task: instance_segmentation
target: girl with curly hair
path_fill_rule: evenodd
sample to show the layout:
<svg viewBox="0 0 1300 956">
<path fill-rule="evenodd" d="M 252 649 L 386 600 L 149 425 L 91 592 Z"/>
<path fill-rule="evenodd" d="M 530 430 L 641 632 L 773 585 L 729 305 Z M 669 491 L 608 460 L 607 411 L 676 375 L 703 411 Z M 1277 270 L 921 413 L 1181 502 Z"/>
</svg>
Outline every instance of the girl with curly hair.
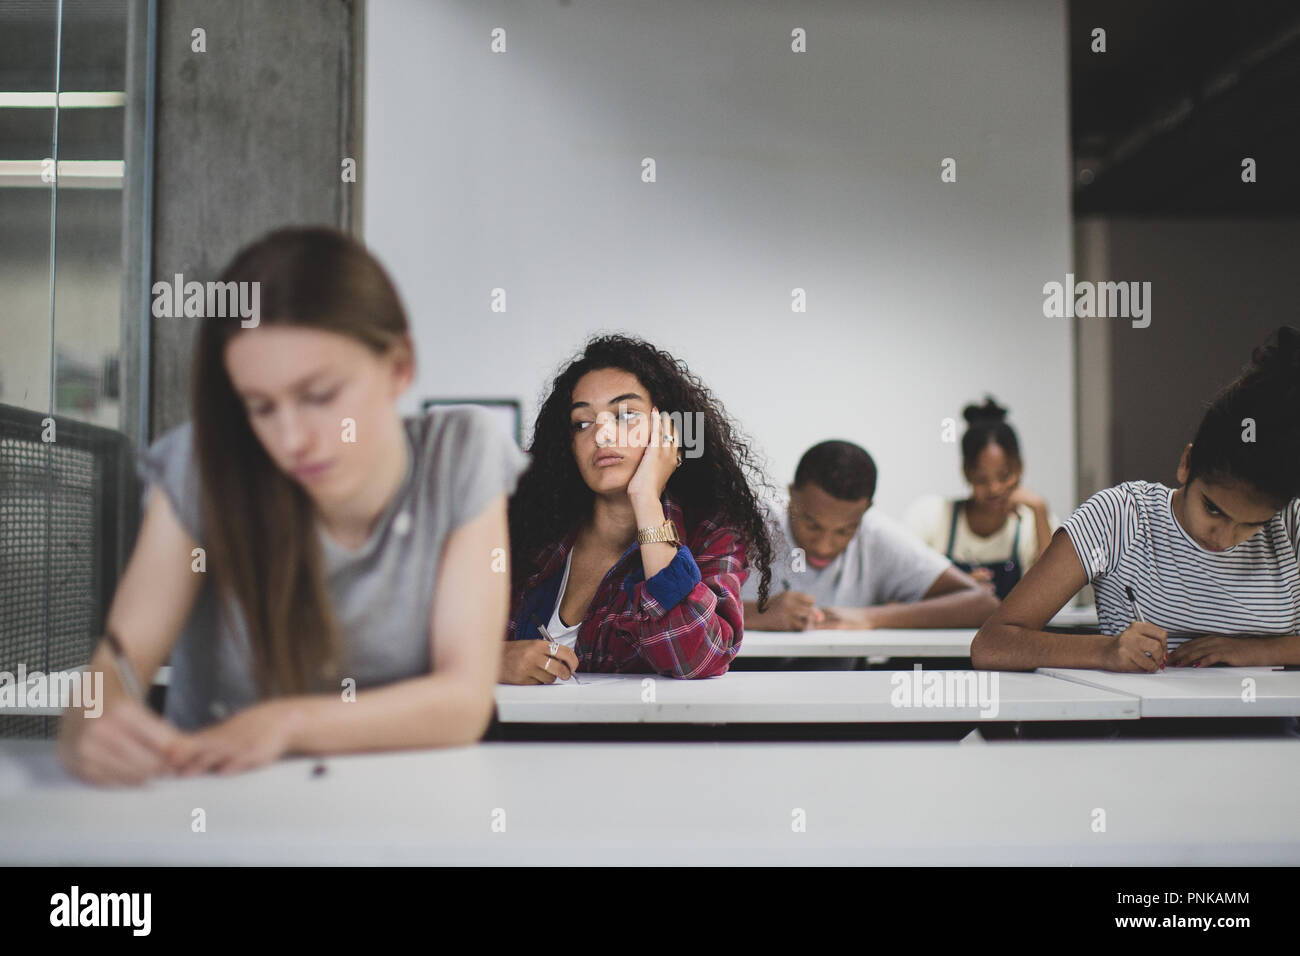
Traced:
<svg viewBox="0 0 1300 956">
<path fill-rule="evenodd" d="M 529 452 L 533 457 L 509 505 L 513 601 L 500 679 L 503 683 L 530 684 L 570 679 L 574 671 L 653 673 L 680 678 L 711 677 L 726 672 L 744 635 L 740 587 L 756 564 L 765 604 L 771 577 L 772 548 L 753 486 L 762 480 L 752 452 L 715 397 L 678 359 L 640 339 L 608 334 L 594 339 L 558 374 L 537 415 Z M 700 444 L 687 448 L 691 430 Z"/>
</svg>

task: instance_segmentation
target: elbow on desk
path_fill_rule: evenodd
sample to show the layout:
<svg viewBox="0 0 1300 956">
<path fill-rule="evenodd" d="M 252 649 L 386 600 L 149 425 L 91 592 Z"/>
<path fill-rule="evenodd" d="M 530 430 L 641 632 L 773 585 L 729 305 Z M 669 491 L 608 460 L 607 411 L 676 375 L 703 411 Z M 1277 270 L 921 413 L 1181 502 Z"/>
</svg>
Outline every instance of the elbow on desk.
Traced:
<svg viewBox="0 0 1300 956">
<path fill-rule="evenodd" d="M 655 672 L 660 676 L 681 680 L 692 680 L 705 679 L 720 676 L 727 672 L 734 655 L 715 651 L 710 649 L 706 654 L 686 660 L 672 662 L 667 668 L 655 668 Z"/>
<path fill-rule="evenodd" d="M 972 669 L 979 670 L 1020 671 L 1033 671 L 1036 665 L 1025 663 L 1014 658 L 1023 656 L 1015 654 L 1011 643 L 1015 639 L 1008 629 L 1014 626 L 1001 622 L 988 621 L 977 632 L 971 643 L 970 652 Z"/>
<path fill-rule="evenodd" d="M 970 654 L 972 667 L 977 670 L 1001 670 L 996 638 L 991 634 L 995 626 L 986 622 L 977 632 L 972 640 L 970 648 Z"/>
</svg>

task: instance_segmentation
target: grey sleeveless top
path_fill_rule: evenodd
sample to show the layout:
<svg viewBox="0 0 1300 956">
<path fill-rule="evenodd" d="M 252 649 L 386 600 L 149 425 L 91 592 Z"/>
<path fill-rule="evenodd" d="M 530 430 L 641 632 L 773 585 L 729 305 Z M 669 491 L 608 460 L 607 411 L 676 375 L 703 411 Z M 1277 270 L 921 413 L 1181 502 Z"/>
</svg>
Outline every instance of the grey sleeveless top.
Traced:
<svg viewBox="0 0 1300 956">
<path fill-rule="evenodd" d="M 406 478 L 361 548 L 346 549 L 320 530 L 327 585 L 344 646 L 344 675 L 354 678 L 359 690 L 431 672 L 430 616 L 443 546 L 453 530 L 480 514 L 499 493 L 511 494 L 529 459 L 485 409 L 467 406 L 444 408 L 403 421 L 410 449 Z M 183 730 L 198 729 L 259 701 L 242 620 L 221 613 L 211 579 L 203 585 L 171 656 L 172 673 L 165 706 L 166 717 Z M 192 428 L 188 422 L 160 437 L 140 458 L 138 467 L 146 496 L 155 484 L 165 492 L 182 525 L 203 546 L 197 468 L 192 449 Z"/>
</svg>

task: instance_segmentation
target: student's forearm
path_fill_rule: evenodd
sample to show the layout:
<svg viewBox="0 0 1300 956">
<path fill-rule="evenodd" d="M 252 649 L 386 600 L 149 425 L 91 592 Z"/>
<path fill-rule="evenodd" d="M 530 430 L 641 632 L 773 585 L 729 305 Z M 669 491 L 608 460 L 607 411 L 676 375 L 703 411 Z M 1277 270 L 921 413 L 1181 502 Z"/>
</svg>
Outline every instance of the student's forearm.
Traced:
<svg viewBox="0 0 1300 956">
<path fill-rule="evenodd" d="M 288 698 L 281 702 L 291 723 L 290 752 L 317 754 L 464 745 L 477 741 L 487 728 L 493 711 L 493 695 L 469 684 L 460 674 L 445 673 L 404 680 L 382 688 L 358 692 L 354 701 L 345 701 L 341 695 L 325 694 Z"/>
<path fill-rule="evenodd" d="M 956 591 L 912 603 L 893 604 L 863 609 L 873 628 L 945 628 L 978 627 L 997 609 L 999 603 L 996 597 L 981 588 Z"/>
<path fill-rule="evenodd" d="M 1060 634 L 1036 630 L 1012 624 L 990 624 L 981 628 L 972 643 L 971 650 L 972 667 L 983 670 L 1029 671 L 1039 667 L 1052 667 L 1097 669 L 1103 667 L 1105 650 L 1113 638 L 1098 634 Z"/>
<path fill-rule="evenodd" d="M 1258 638 L 1262 652 L 1258 666 L 1277 666 L 1300 665 L 1300 635 L 1275 636 Z"/>
<path fill-rule="evenodd" d="M 748 630 L 777 630 L 781 629 L 773 622 L 773 615 L 760 613 L 756 601 L 743 601 L 744 627 Z"/>
</svg>

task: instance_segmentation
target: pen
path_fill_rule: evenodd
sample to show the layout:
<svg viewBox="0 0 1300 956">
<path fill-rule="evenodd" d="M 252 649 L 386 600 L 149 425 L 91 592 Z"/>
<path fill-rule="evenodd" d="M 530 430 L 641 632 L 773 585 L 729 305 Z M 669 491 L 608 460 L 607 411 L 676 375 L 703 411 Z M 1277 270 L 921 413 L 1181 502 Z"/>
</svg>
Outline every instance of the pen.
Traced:
<svg viewBox="0 0 1300 956">
<path fill-rule="evenodd" d="M 1135 593 L 1131 586 L 1125 585 L 1124 588 L 1125 593 L 1130 603 L 1135 621 L 1144 623 L 1147 622 L 1138 605 Z M 1151 652 L 1144 652 L 1149 658 L 1152 657 Z"/>
<path fill-rule="evenodd" d="M 109 645 L 112 660 L 119 679 L 130 696 L 141 701 L 143 697 L 138 679 L 120 641 L 115 633 L 111 629 L 106 632 L 105 637 Z"/>
<path fill-rule="evenodd" d="M 1136 595 L 1131 586 L 1125 585 L 1124 590 L 1127 597 L 1130 603 L 1133 614 L 1136 621 L 1146 623 L 1145 617 L 1143 616 L 1137 603 Z"/>
<path fill-rule="evenodd" d="M 543 639 L 554 645 L 558 644 L 551 636 L 546 628 L 541 623 L 535 614 L 532 614 L 531 620 L 541 635 Z M 577 677 L 576 671 L 571 671 L 571 679 L 577 684 L 581 684 Z"/>
<path fill-rule="evenodd" d="M 784 592 L 788 592 L 792 590 L 788 578 L 782 577 L 781 580 L 781 585 Z M 809 622 L 805 625 L 804 630 L 808 630 L 811 626 L 811 617 Z"/>
</svg>

